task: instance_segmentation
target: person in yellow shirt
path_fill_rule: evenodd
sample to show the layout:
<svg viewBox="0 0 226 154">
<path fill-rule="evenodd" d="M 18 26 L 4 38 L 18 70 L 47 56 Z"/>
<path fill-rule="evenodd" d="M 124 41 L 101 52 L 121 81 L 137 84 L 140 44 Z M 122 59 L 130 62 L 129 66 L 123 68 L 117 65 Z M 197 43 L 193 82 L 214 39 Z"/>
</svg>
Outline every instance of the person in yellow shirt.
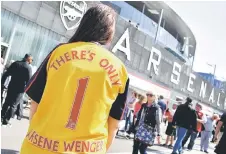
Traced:
<svg viewBox="0 0 226 154">
<path fill-rule="evenodd" d="M 74 36 L 70 39 L 68 43 L 59 45 L 48 55 L 30 81 L 25 91 L 32 100 L 30 115 L 30 125 L 21 149 L 21 154 L 45 154 L 62 153 L 79 154 L 87 153 L 105 154 L 113 141 L 118 128 L 119 121 L 121 118 L 124 108 L 128 90 L 129 82 L 128 74 L 124 65 L 119 59 L 102 46 L 107 46 L 111 43 L 115 29 L 116 14 L 113 9 L 105 5 L 98 5 L 89 9 L 85 14 Z"/>
</svg>

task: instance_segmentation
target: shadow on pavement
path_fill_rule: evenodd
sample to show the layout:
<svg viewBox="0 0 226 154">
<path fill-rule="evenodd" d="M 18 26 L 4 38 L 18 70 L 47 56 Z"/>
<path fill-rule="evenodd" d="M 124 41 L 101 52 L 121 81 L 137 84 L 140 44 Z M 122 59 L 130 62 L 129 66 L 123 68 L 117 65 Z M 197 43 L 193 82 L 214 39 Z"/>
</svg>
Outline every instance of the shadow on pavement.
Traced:
<svg viewBox="0 0 226 154">
<path fill-rule="evenodd" d="M 148 148 L 147 151 L 147 152 L 151 152 L 161 154 L 166 154 L 166 152 L 161 151 L 153 149 Z"/>
<path fill-rule="evenodd" d="M 1 149 L 1 154 L 19 154 L 19 151 L 8 149 Z"/>
<path fill-rule="evenodd" d="M 23 114 L 22 118 L 25 119 L 29 120 L 29 117 L 28 116 L 24 116 Z"/>
</svg>

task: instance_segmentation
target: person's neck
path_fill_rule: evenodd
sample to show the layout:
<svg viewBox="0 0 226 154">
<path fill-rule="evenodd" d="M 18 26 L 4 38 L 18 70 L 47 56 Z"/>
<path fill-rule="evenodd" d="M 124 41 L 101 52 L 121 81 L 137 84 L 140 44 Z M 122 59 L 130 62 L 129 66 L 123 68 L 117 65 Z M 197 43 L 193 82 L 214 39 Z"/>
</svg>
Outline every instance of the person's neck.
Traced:
<svg viewBox="0 0 226 154">
<path fill-rule="evenodd" d="M 27 60 L 23 60 L 21 61 L 25 62 L 29 64 Z"/>
<path fill-rule="evenodd" d="M 148 103 L 148 105 L 152 105 L 154 101 L 148 101 L 147 105 Z"/>
</svg>

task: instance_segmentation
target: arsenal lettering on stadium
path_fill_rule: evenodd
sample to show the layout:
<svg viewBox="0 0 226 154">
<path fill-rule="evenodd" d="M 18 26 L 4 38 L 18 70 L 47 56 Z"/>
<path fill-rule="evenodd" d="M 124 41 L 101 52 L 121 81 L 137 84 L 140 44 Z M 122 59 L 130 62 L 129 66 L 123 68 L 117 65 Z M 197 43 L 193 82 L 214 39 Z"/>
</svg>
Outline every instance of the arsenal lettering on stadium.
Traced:
<svg viewBox="0 0 226 154">
<path fill-rule="evenodd" d="M 60 16 L 64 26 L 68 30 L 72 30 L 78 27 L 82 18 L 84 14 L 87 9 L 87 5 L 85 1 L 61 1 L 60 8 Z M 196 90 L 198 89 L 194 89 L 194 83 L 196 80 L 196 75 L 192 73 L 189 74 L 187 86 L 182 89 L 186 89 L 189 93 L 199 93 L 199 99 L 206 99 L 211 104 L 215 103 L 219 108 L 222 103 L 226 110 L 226 100 L 225 95 L 221 95 L 221 93 L 215 93 L 216 90 L 212 87 L 211 92 L 208 97 L 206 94 L 208 84 L 203 81 L 202 80 L 199 91 Z M 125 54 L 128 61 L 131 61 L 130 40 L 129 31 L 128 27 L 123 34 L 119 39 L 112 49 L 112 52 L 115 53 L 119 50 Z M 150 53 L 148 64 L 146 69 L 149 71 L 153 70 L 153 73 L 157 76 L 161 75 L 158 69 L 161 64 L 162 55 L 160 51 L 154 47 L 152 47 Z M 170 80 L 173 84 L 178 85 L 181 81 L 181 77 L 182 65 L 174 61 L 171 73 Z M 107 71 L 111 80 L 113 85 L 118 84 L 117 73 L 114 72 L 113 64 L 108 64 L 107 60 L 103 59 L 100 63 L 100 66 Z M 65 53 L 64 57 L 60 57 L 50 66 L 57 70 L 62 64 L 69 60 L 70 60 L 69 53 Z M 77 59 L 83 59 L 83 57 L 78 58 L 76 51 L 73 54 L 72 59 L 76 58 Z M 92 61 L 94 56 L 94 52 L 92 56 L 91 53 L 86 60 Z M 222 98 L 224 98 L 224 103 L 222 102 Z M 122 45 L 124 41 L 126 45 Z M 184 40 L 187 41 L 187 39 Z"/>
<path fill-rule="evenodd" d="M 131 59 L 130 49 L 129 34 L 129 29 L 127 28 L 125 32 L 123 34 L 119 39 L 112 49 L 112 52 L 115 53 L 118 51 L 119 51 L 123 52 L 126 56 L 127 60 L 130 61 Z M 160 51 L 154 47 L 153 46 L 150 52 L 149 61 L 146 69 L 149 71 L 153 68 L 153 71 L 156 76 L 161 75 L 158 69 L 161 62 L 162 55 Z M 223 104 L 223 102 L 220 102 L 221 94 L 222 93 L 216 94 L 214 88 L 212 88 L 211 94 L 208 96 L 206 96 L 206 91 L 207 85 L 208 84 L 203 81 L 202 81 L 200 86 L 199 97 L 203 99 L 204 98 L 208 98 L 208 100 L 212 105 L 212 103 L 216 103 L 219 108 L 220 104 Z M 178 85 L 180 82 L 180 76 L 182 68 L 182 67 L 183 66 L 176 62 L 173 63 L 173 68 L 171 72 L 171 76 L 170 80 L 173 84 Z M 192 73 L 190 73 L 187 85 L 186 90 L 191 93 L 194 93 L 194 83 L 196 79 L 196 75 Z M 225 97 L 224 107 L 226 108 L 226 99 Z M 125 40 L 125 46 L 122 45 L 122 44 Z"/>
</svg>

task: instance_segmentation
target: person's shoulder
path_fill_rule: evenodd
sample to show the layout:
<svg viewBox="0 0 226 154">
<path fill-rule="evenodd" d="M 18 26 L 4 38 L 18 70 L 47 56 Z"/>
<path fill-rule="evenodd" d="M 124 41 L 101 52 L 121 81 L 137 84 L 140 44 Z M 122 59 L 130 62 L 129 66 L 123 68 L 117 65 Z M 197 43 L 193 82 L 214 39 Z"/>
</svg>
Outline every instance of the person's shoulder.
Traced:
<svg viewBox="0 0 226 154">
<path fill-rule="evenodd" d="M 144 103 L 140 106 L 142 107 L 146 107 L 147 103 Z"/>
<path fill-rule="evenodd" d="M 226 117 L 226 112 L 224 112 L 222 116 Z"/>
<path fill-rule="evenodd" d="M 184 107 L 184 104 L 182 104 L 178 106 L 177 109 L 180 109 Z"/>
<path fill-rule="evenodd" d="M 25 61 L 24 66 L 28 71 L 32 71 L 32 66 L 26 62 Z"/>
<path fill-rule="evenodd" d="M 197 116 L 196 110 L 194 109 L 192 109 L 192 111 L 193 115 Z"/>
<path fill-rule="evenodd" d="M 226 122 L 226 113 L 225 111 L 221 117 L 221 121 Z"/>
<path fill-rule="evenodd" d="M 189 106 L 188 105 L 189 110 L 193 113 L 196 114 L 196 110 Z"/>
<path fill-rule="evenodd" d="M 23 62 L 24 61 L 15 61 L 10 65 L 17 65 Z"/>
<path fill-rule="evenodd" d="M 163 100 L 158 100 L 157 104 L 161 107 L 165 107 L 166 105 Z"/>
<path fill-rule="evenodd" d="M 13 62 L 10 66 L 11 67 L 16 67 L 14 66 L 18 67 L 22 65 L 23 63 L 23 61 L 17 61 Z"/>
<path fill-rule="evenodd" d="M 162 104 L 162 100 L 158 100 L 157 102 L 158 104 Z"/>
<path fill-rule="evenodd" d="M 50 52 L 54 53 L 52 52 L 56 50 L 61 50 L 62 49 L 63 50 L 68 47 L 72 46 L 72 44 L 70 43 L 61 43 L 57 45 L 49 52 L 52 53 Z"/>
<path fill-rule="evenodd" d="M 157 109 L 161 109 L 161 105 L 157 102 L 155 102 L 153 106 L 157 108 Z"/>
</svg>

